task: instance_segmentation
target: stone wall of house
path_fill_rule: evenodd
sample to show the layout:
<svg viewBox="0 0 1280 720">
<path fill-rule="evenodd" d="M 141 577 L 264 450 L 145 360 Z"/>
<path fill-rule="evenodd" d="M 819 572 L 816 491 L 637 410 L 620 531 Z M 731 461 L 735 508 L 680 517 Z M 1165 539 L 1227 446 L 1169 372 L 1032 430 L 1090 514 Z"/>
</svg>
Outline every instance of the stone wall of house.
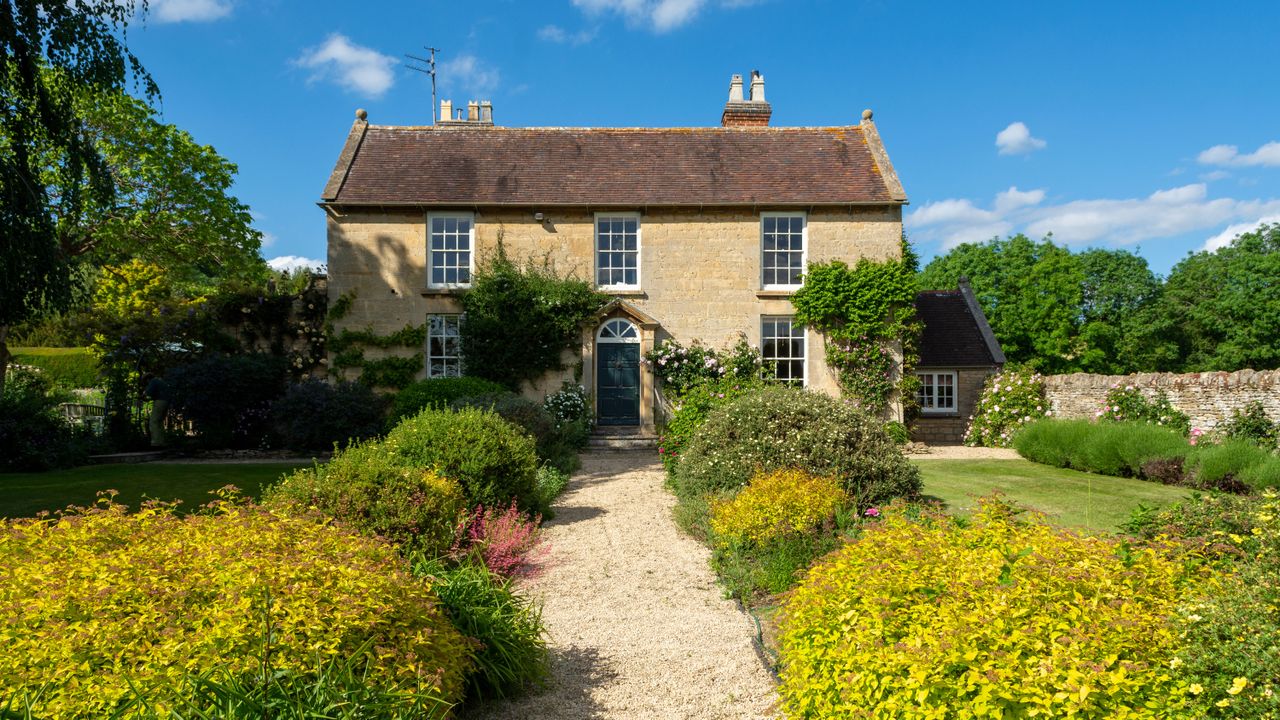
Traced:
<svg viewBox="0 0 1280 720">
<path fill-rule="evenodd" d="M 686 344 L 697 339 L 710 346 L 730 346 L 742 332 L 752 344 L 760 344 L 761 316 L 793 314 L 787 293 L 761 290 L 761 223 L 759 211 L 726 209 L 688 210 L 663 209 L 642 213 L 640 227 L 640 289 L 617 294 L 661 324 L 654 342 L 673 337 Z M 388 333 L 410 324 L 421 324 L 428 314 L 460 311 L 454 293 L 426 289 L 426 218 L 422 212 L 387 212 L 332 213 L 328 220 L 328 257 L 330 302 L 354 289 L 357 298 L 341 326 Z M 594 211 L 545 209 L 543 222 L 535 221 L 532 210 L 480 210 L 475 213 L 478 259 L 494 251 L 500 239 L 512 257 L 547 258 L 561 272 L 592 279 L 594 271 Z M 809 212 L 807 261 L 877 259 L 898 256 L 902 213 L 898 206 L 870 208 L 818 209 Z M 811 332 L 806 348 L 810 387 L 835 394 L 839 387 L 824 361 L 822 339 Z M 557 389 L 563 377 L 548 378 L 535 392 Z"/>
<path fill-rule="evenodd" d="M 995 368 L 985 369 L 957 369 L 957 412 L 943 415 L 935 414 L 923 414 L 915 420 L 912 429 L 912 440 L 931 445 L 957 445 L 963 443 L 969 420 L 980 397 L 985 380 L 991 374 L 995 372 Z M 928 368 L 935 371 L 940 369 Z"/>
<path fill-rule="evenodd" d="M 1173 405 L 1190 417 L 1192 426 L 1209 429 L 1230 418 L 1233 410 L 1240 409 L 1252 401 L 1261 402 L 1271 419 L 1280 420 L 1280 371 L 1241 370 L 1234 372 L 1216 372 L 1183 374 L 1153 373 L 1113 376 L 1080 373 L 1045 377 L 1046 395 L 1055 414 L 1061 417 L 1092 418 L 1102 404 L 1108 390 L 1116 385 L 1133 385 L 1149 395 L 1164 391 Z"/>
</svg>

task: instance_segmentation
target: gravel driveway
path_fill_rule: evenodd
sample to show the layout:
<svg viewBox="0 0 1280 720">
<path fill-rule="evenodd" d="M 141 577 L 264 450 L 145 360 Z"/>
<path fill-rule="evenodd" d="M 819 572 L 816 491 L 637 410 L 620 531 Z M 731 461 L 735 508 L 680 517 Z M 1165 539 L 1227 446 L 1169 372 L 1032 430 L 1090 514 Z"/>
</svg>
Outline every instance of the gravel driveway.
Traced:
<svg viewBox="0 0 1280 720">
<path fill-rule="evenodd" d="M 724 599 L 707 562 L 709 550 L 679 531 L 670 517 L 674 499 L 663 487 L 663 471 L 651 452 L 599 452 L 583 456 L 583 466 L 555 505 L 556 517 L 545 525 L 551 547 L 551 564 L 545 576 L 527 589 L 543 602 L 552 655 L 552 683 L 544 692 L 504 703 L 487 703 L 466 714 L 471 718 L 567 719 L 590 718 L 770 718 L 775 701 L 773 682 L 753 647 L 754 626 L 732 601 Z"/>
</svg>

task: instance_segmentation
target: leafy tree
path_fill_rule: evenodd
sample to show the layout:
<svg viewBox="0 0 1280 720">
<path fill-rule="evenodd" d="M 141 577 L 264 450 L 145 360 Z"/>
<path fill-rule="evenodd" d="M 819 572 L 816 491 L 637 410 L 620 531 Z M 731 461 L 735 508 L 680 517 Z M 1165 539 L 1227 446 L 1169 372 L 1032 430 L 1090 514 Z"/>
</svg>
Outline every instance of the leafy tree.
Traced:
<svg viewBox="0 0 1280 720">
<path fill-rule="evenodd" d="M 1077 259 L 1067 250 L 1052 243 L 1049 237 L 1037 243 L 1020 234 L 1006 239 L 996 238 L 981 244 L 964 244 L 930 262 L 920 274 L 921 289 L 950 289 L 956 287 L 960 277 L 967 277 L 1010 363 L 1027 364 L 1047 373 L 1078 370 L 1077 340 L 1083 302 L 1084 275 Z"/>
<path fill-rule="evenodd" d="M 1180 362 L 1174 367 L 1160 368 L 1190 372 L 1205 371 L 1231 371 L 1247 368 L 1258 370 L 1280 368 L 1280 225 L 1272 224 L 1236 237 L 1230 245 L 1215 252 L 1199 252 L 1190 255 L 1175 266 L 1166 281 L 1163 294 L 1150 315 L 1150 336 L 1162 339 L 1165 362 L 1175 353 Z"/>
<path fill-rule="evenodd" d="M 66 191 L 60 205 L 74 212 L 88 202 L 109 205 L 115 192 L 107 161 L 86 131 L 75 100 L 79 88 L 92 87 L 103 93 L 121 92 L 131 75 L 143 88 L 148 99 L 159 91 L 136 57 L 125 47 L 119 35 L 136 9 L 134 0 L 0 0 L 0 142 L 0 262 L 0 388 L 7 370 L 9 355 L 6 343 L 8 327 L 42 309 L 66 304 L 70 288 L 69 262 L 57 239 L 56 222 L 48 188 L 53 180 Z"/>
<path fill-rule="evenodd" d="M 1124 250 L 1090 249 L 1076 255 L 1083 277 L 1078 360 L 1080 370 L 1105 374 L 1122 374 L 1145 369 L 1138 363 L 1139 357 L 1126 347 L 1135 333 L 1140 331 L 1142 312 L 1159 298 L 1161 290 L 1160 280 L 1149 268 L 1146 260 L 1138 255 Z"/>
</svg>

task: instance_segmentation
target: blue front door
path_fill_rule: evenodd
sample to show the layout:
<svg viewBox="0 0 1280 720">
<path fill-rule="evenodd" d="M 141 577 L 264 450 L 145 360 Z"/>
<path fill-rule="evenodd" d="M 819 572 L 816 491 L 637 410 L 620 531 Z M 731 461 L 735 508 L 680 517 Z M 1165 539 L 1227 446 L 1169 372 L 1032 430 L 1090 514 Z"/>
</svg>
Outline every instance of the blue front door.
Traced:
<svg viewBox="0 0 1280 720">
<path fill-rule="evenodd" d="M 638 344 L 613 343 L 598 343 L 596 352 L 597 386 L 597 424 L 602 425 L 640 425 L 640 349 Z"/>
</svg>

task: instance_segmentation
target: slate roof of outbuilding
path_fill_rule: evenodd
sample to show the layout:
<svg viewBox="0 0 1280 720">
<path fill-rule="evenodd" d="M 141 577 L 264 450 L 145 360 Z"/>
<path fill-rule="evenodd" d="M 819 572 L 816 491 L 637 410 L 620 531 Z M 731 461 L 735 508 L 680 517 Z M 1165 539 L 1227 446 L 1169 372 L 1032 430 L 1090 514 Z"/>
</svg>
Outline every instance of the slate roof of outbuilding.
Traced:
<svg viewBox="0 0 1280 720">
<path fill-rule="evenodd" d="M 906 197 L 870 121 L 860 126 L 804 128 L 485 128 L 377 126 L 357 121 L 321 198 L 324 203 L 338 205 L 478 206 L 483 205 L 551 206 L 558 205 L 588 206 L 847 205 L 906 203 Z"/>
<path fill-rule="evenodd" d="M 916 300 L 917 315 L 923 324 L 918 368 L 970 367 L 988 367 L 1005 363 L 1005 357 L 980 307 L 970 291 L 963 287 L 959 290 L 927 291 L 918 293 Z"/>
</svg>

